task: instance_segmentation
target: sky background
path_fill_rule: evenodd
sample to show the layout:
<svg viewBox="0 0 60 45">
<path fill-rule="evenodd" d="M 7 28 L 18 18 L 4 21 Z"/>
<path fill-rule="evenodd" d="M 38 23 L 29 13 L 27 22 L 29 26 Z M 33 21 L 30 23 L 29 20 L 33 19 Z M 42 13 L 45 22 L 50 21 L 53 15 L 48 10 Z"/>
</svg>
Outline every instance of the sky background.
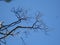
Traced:
<svg viewBox="0 0 60 45">
<path fill-rule="evenodd" d="M 16 20 L 14 15 L 11 11 L 11 10 L 14 6 L 16 8 L 20 7 L 26 9 L 27 9 L 30 14 L 29 16 L 33 16 L 37 11 L 39 11 L 43 14 L 42 19 L 47 26 L 48 24 L 50 31 L 49 30 L 48 35 L 45 35 L 44 32 L 41 31 L 37 32 L 33 32 L 27 37 L 29 38 L 25 38 L 25 41 L 27 45 L 60 45 L 60 23 L 59 25 L 60 21 L 60 0 L 14 0 L 10 3 L 8 3 L 1 1 L 0 4 L 0 21 L 4 21 L 4 24 L 12 23 L 11 22 Z M 11 38 L 7 40 L 7 44 L 10 45 L 22 45 L 22 41 L 21 40 L 17 35 L 16 38 Z M 31 13 L 32 13 L 32 14 L 31 15 Z"/>
</svg>

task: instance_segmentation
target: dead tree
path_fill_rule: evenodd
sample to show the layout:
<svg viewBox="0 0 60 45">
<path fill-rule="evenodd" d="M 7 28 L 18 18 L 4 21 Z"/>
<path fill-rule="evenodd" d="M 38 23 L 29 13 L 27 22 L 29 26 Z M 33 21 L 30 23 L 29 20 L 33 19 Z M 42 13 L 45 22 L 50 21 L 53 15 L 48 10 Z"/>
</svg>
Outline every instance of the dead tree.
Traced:
<svg viewBox="0 0 60 45">
<path fill-rule="evenodd" d="M 26 25 L 28 26 L 23 25 L 22 27 L 22 25 L 18 25 L 17 24 L 25 23 L 22 21 L 26 21 L 25 22 L 29 19 L 31 19 L 31 17 L 27 16 L 27 11 L 21 8 L 15 9 L 14 7 L 12 11 L 14 13 L 17 19 L 17 21 L 15 21 L 9 24 L 5 25 L 1 24 L 3 26 L 1 27 L 0 28 L 0 45 L 1 43 L 6 44 L 6 40 L 5 42 L 6 38 L 10 37 L 8 36 L 13 36 L 18 33 L 19 34 L 22 30 L 20 32 L 16 32 L 18 29 L 29 29 L 33 31 L 40 30 L 47 31 L 48 27 L 45 25 L 41 19 L 41 15 L 39 11 L 34 18 L 35 19 L 30 26 Z M 23 33 L 27 33 L 28 30 L 26 31 L 23 30 L 22 34 Z M 15 26 L 15 27 L 12 29 L 13 28 L 9 29 L 9 28 L 14 26 Z M 32 22 L 27 23 L 30 24 Z M 22 36 L 21 39 L 23 40 Z M 16 27 L 15 24 L 16 25 L 17 25 Z"/>
</svg>

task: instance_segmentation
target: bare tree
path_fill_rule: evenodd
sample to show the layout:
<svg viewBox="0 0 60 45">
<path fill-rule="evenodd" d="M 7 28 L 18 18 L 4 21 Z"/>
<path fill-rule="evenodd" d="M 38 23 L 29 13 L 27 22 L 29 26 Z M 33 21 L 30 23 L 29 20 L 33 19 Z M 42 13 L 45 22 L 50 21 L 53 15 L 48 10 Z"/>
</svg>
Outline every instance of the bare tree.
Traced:
<svg viewBox="0 0 60 45">
<path fill-rule="evenodd" d="M 17 24 L 26 23 L 27 20 L 29 21 L 29 19 L 32 19 L 31 17 L 27 16 L 27 10 L 25 10 L 21 8 L 18 8 L 16 9 L 14 8 L 12 9 L 12 11 L 15 14 L 17 21 L 15 21 L 9 24 L 11 24 L 3 25 L 3 23 L 0 23 L 0 44 L 4 43 L 3 44 L 6 44 L 6 40 L 9 36 L 13 36 L 22 32 L 22 33 L 25 33 L 26 34 L 28 30 L 27 31 L 23 30 L 23 32 L 22 32 L 22 30 L 20 30 L 19 32 L 17 32 L 18 29 L 28 29 L 33 31 L 36 31 L 36 30 L 41 30 L 46 32 L 48 28 L 46 25 L 46 24 L 43 23 L 43 21 L 41 20 L 41 15 L 40 12 L 38 12 L 35 17 L 32 18 L 35 19 L 30 26 L 27 25 L 26 27 L 25 25 L 17 25 Z M 22 41 L 24 42 L 23 37 L 21 37 Z M 15 26 L 14 28 L 10 28 L 11 27 Z M 30 24 L 31 22 L 27 23 Z M 17 25 L 16 27 L 15 25 Z M 10 28 L 10 29 L 9 28 Z"/>
</svg>

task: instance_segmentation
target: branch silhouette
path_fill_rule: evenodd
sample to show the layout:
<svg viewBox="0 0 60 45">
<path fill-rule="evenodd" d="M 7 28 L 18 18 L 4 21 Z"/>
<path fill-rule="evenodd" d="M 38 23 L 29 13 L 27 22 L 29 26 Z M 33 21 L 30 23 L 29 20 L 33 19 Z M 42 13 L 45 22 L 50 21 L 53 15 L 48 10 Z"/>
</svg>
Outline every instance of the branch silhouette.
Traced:
<svg viewBox="0 0 60 45">
<path fill-rule="evenodd" d="M 2 25 L 2 27 L 0 29 L 0 42 L 5 44 L 4 39 L 6 39 L 9 35 L 13 36 L 14 35 L 14 31 L 18 30 L 19 29 L 29 29 L 38 30 L 42 30 L 47 31 L 48 28 L 47 27 L 40 18 L 41 18 L 40 14 L 41 15 L 39 11 L 37 15 L 36 13 L 37 17 L 36 15 L 35 20 L 31 26 L 23 26 L 19 25 L 14 28 L 10 30 L 8 28 L 12 27 L 20 23 L 22 23 L 23 20 L 24 21 L 28 20 L 28 18 L 32 19 L 30 17 L 26 16 L 27 11 L 21 8 L 19 9 L 18 7 L 17 9 L 13 8 L 13 10 L 11 10 L 15 15 L 17 17 L 17 21 L 11 23 L 6 25 Z M 21 39 L 23 39 L 22 37 Z M 23 23 L 24 23 L 25 22 L 23 22 Z M 2 42 L 2 40 L 3 40 L 3 41 Z"/>
</svg>

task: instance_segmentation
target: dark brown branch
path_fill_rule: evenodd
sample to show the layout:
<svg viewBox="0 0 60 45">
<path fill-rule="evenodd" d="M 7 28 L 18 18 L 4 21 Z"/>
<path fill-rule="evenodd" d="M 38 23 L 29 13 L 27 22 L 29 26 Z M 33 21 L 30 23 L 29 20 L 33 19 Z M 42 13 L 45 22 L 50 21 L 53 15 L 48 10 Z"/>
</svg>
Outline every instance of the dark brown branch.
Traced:
<svg viewBox="0 0 60 45">
<path fill-rule="evenodd" d="M 27 29 L 33 29 L 34 31 L 34 29 L 38 30 L 38 29 L 46 31 L 47 28 L 46 27 L 44 23 L 42 22 L 41 21 L 40 16 L 41 18 L 40 13 L 38 13 L 35 19 L 36 19 L 35 22 L 33 22 L 32 26 L 20 26 L 22 25 L 16 26 L 15 28 L 8 30 L 10 27 L 15 26 L 15 25 L 20 23 L 21 25 L 22 22 L 25 23 L 22 21 L 26 21 L 29 17 L 25 17 L 27 16 L 23 14 L 25 14 L 25 11 L 22 9 L 14 9 L 14 11 L 12 12 L 14 12 L 16 17 L 17 17 L 18 20 L 7 25 L 2 25 L 4 26 L 0 28 L 0 40 L 6 39 L 9 35 L 13 36 L 15 32 L 13 31 L 15 31 L 19 28 L 20 29 L 24 29 L 22 28 Z M 21 36 L 22 41 L 24 42 L 23 38 Z M 31 19 L 32 18 L 30 18 L 30 19 Z M 38 24 L 37 25 L 37 23 L 38 23 Z M 42 26 L 43 26 L 43 27 L 42 28 Z M 5 31 L 6 31 L 6 32 L 5 33 Z"/>
<path fill-rule="evenodd" d="M 21 20 L 25 20 L 29 17 L 25 18 L 23 18 L 19 19 L 19 20 L 7 25 L 3 26 L 0 30 L 1 31 L 2 31 L 8 28 L 17 24 L 21 22 Z"/>
<path fill-rule="evenodd" d="M 9 34 L 4 35 L 6 36 L 0 37 L 0 39 L 1 39 L 5 38 L 9 35 L 14 31 L 19 28 L 34 28 L 32 27 L 28 27 L 18 26 L 9 32 L 7 33 Z"/>
</svg>

